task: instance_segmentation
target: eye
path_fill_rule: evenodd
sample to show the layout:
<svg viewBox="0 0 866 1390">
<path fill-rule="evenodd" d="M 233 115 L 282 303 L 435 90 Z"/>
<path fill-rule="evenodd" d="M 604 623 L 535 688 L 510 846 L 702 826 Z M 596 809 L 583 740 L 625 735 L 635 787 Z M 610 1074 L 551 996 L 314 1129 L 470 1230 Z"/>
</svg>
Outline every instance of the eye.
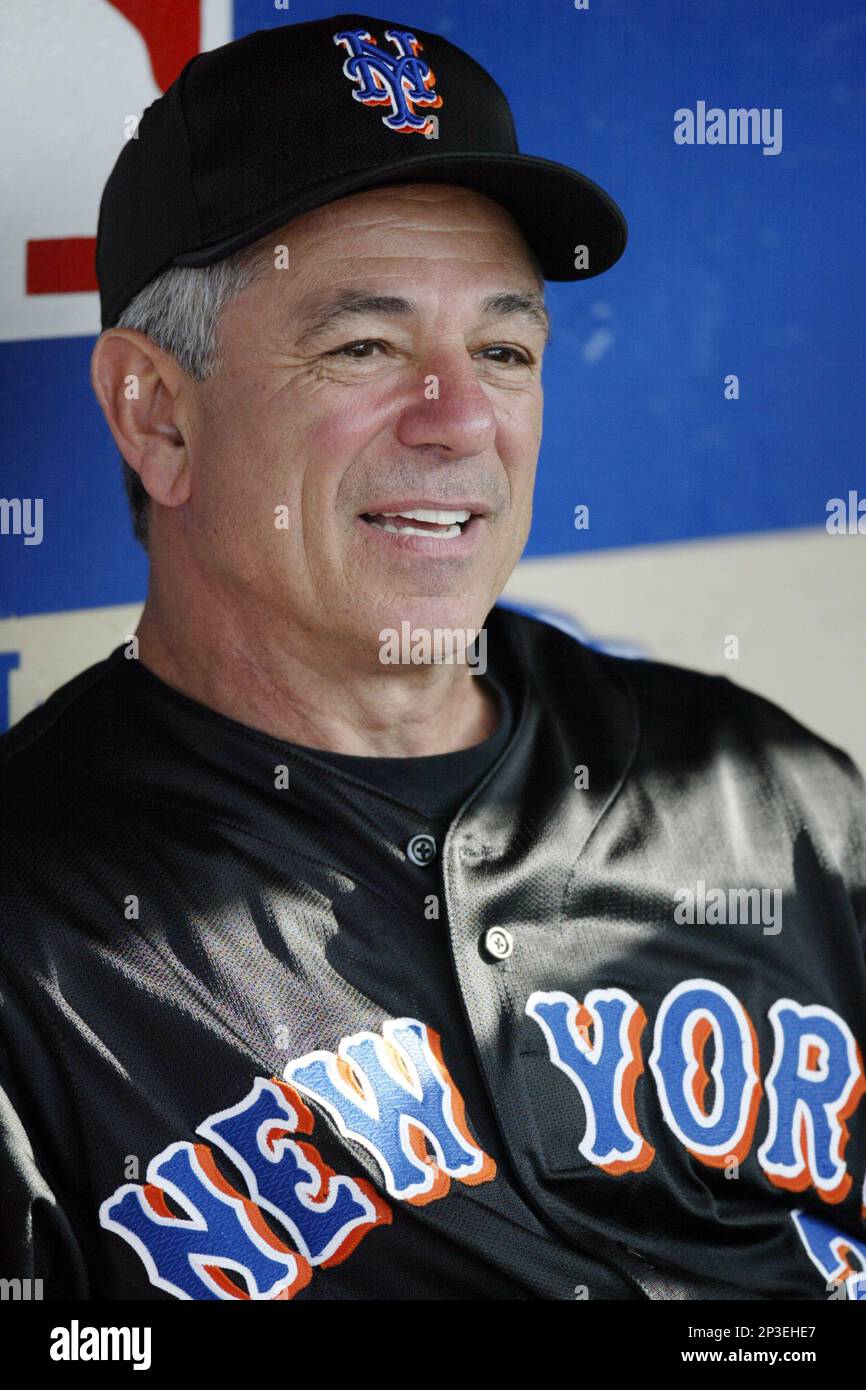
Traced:
<svg viewBox="0 0 866 1390">
<path fill-rule="evenodd" d="M 384 344 L 377 340 L 355 340 L 325 354 L 330 357 L 345 356 L 353 360 L 362 360 L 370 355 L 366 349 L 374 347 L 384 350 Z"/>
<path fill-rule="evenodd" d="M 506 362 L 502 358 L 494 359 L 499 365 L 514 365 L 529 366 L 532 362 L 531 356 L 519 349 L 504 345 L 496 345 L 481 351 L 481 355 L 486 355 L 491 353 L 506 354 L 511 357 L 512 362 Z"/>
</svg>

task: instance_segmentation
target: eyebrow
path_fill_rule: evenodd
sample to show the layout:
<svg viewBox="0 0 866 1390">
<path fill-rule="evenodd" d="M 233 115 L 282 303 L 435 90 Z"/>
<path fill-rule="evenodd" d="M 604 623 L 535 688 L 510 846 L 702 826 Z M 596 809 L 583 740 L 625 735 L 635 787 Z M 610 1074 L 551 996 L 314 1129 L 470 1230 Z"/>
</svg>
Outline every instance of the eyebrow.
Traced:
<svg viewBox="0 0 866 1390">
<path fill-rule="evenodd" d="M 301 332 L 296 341 L 297 347 L 321 336 L 336 324 L 354 316 L 379 315 L 407 318 L 419 313 L 417 303 L 402 297 L 377 294 L 351 289 L 332 296 L 317 299 L 302 306 L 299 321 Z M 502 291 L 489 296 L 478 306 L 483 317 L 506 317 L 521 315 L 543 330 L 546 346 L 551 338 L 550 318 L 543 296 L 535 291 Z"/>
</svg>

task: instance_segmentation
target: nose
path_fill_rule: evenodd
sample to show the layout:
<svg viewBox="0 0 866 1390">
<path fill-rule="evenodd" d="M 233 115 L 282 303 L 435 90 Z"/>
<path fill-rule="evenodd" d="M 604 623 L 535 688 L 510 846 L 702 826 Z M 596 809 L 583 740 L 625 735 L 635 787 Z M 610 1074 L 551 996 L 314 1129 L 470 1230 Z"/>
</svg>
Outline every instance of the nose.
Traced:
<svg viewBox="0 0 866 1390">
<path fill-rule="evenodd" d="M 465 350 L 459 349 L 431 355 L 425 362 L 414 383 L 412 397 L 402 410 L 397 423 L 397 436 L 406 447 L 431 446 L 447 450 L 449 456 L 469 457 L 481 454 L 495 442 L 497 420 L 490 400 L 478 379 L 474 363 Z"/>
</svg>

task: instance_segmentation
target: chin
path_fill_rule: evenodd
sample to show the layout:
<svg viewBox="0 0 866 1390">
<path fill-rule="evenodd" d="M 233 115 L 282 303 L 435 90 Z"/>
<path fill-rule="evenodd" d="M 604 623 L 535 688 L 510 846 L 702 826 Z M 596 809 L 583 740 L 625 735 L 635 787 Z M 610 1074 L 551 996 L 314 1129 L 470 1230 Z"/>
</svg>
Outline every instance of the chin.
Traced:
<svg viewBox="0 0 866 1390">
<path fill-rule="evenodd" d="M 370 632 L 370 641 L 377 654 L 385 645 L 392 653 L 396 647 L 405 656 L 407 642 L 419 652 L 424 652 L 423 643 L 428 634 L 434 650 L 437 641 L 449 643 L 448 633 L 465 634 L 467 642 L 482 626 L 493 603 L 485 599 L 468 599 L 464 597 L 408 599 L 382 605 L 378 608 L 376 621 Z M 459 637 L 453 650 L 460 652 Z M 389 634 L 384 640 L 379 637 L 382 632 Z"/>
</svg>

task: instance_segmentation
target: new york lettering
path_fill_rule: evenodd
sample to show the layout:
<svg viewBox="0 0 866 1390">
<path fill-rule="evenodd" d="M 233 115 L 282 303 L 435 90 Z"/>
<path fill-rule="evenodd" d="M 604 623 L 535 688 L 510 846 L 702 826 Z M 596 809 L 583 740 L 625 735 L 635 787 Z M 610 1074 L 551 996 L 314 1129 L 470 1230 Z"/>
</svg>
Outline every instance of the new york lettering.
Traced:
<svg viewBox="0 0 866 1390">
<path fill-rule="evenodd" d="M 418 1019 L 385 1020 L 380 1034 L 365 1030 L 340 1040 L 336 1052 L 317 1050 L 287 1063 L 283 1079 L 258 1077 L 243 1100 L 206 1118 L 196 1129 L 204 1143 L 173 1142 L 149 1163 L 145 1184 L 124 1184 L 100 1205 L 100 1222 L 138 1252 L 152 1284 L 182 1299 L 292 1299 L 321 1270 L 343 1262 L 374 1229 L 391 1223 L 393 1210 L 368 1179 L 335 1173 L 310 1141 L 315 1119 L 305 1097 L 328 1113 L 340 1133 L 371 1154 L 389 1197 L 415 1206 L 443 1199 L 454 1181 L 473 1185 L 493 1180 L 497 1168 L 470 1133 L 462 1097 L 445 1066 L 440 1037 Z M 727 987 L 708 979 L 687 979 L 667 992 L 654 1023 L 648 1063 L 663 1120 L 688 1152 L 706 1166 L 720 1167 L 751 1152 L 761 1102 L 765 1099 L 769 1124 L 755 1157 L 770 1185 L 796 1193 L 811 1187 L 827 1205 L 844 1201 L 854 1182 L 845 1162 L 849 1120 L 866 1087 L 861 1052 L 846 1022 L 831 1009 L 780 998 L 767 1010 L 774 1037 L 773 1057 L 762 1085 L 757 1033 L 745 1007 Z M 645 1069 L 640 1044 L 648 1020 L 640 1003 L 624 989 L 593 989 L 582 1002 L 564 991 L 535 991 L 524 1010 L 542 1029 L 551 1061 L 574 1086 L 576 1147 L 587 1161 L 617 1180 L 652 1166 L 656 1149 L 640 1131 L 634 1099 Z M 807 1255 L 823 1278 L 856 1298 L 866 1297 L 866 1243 L 799 1209 L 790 1214 Z M 217 1166 L 220 1152 L 242 1177 L 245 1192 L 236 1190 Z"/>
<path fill-rule="evenodd" d="M 466 1123 L 464 1103 L 446 1068 L 438 1034 L 415 1019 L 386 1020 L 381 1036 L 366 1031 L 341 1041 L 337 1055 L 319 1050 L 288 1064 L 285 1077 L 297 1074 L 297 1087 L 276 1078 L 258 1078 L 240 1103 L 206 1118 L 195 1131 L 211 1144 L 174 1143 L 157 1155 L 148 1166 L 146 1184 L 124 1184 L 100 1206 L 100 1225 L 122 1237 L 139 1254 L 151 1283 L 181 1299 L 290 1299 L 310 1282 L 314 1268 L 326 1269 L 345 1260 L 374 1227 L 391 1223 L 392 1209 L 367 1180 L 334 1173 L 307 1137 L 313 1130 L 313 1114 L 298 1092 L 302 1088 L 316 1097 L 335 1119 L 342 1133 L 357 1137 L 378 1162 L 386 1190 L 406 1202 L 421 1204 L 444 1197 L 453 1179 L 472 1185 L 493 1179 L 495 1162 L 476 1144 Z M 247 1193 L 238 1192 L 219 1170 L 214 1151 L 221 1151 L 242 1175 Z"/>
<path fill-rule="evenodd" d="M 689 1153 L 705 1165 L 722 1168 L 733 1158 L 741 1162 L 752 1147 L 760 1102 L 765 1093 L 769 1115 L 768 1131 L 755 1156 L 770 1184 L 799 1193 L 811 1186 L 825 1203 L 843 1202 L 853 1184 L 844 1156 L 849 1137 L 847 1122 L 866 1089 L 862 1055 L 848 1025 L 835 1011 L 819 1005 L 801 1006 L 790 999 L 778 999 L 767 1012 L 774 1032 L 774 1054 L 762 1088 L 757 1033 L 745 1007 L 726 987 L 709 979 L 689 979 L 672 988 L 661 1003 L 655 1023 L 649 1063 L 663 1119 Z M 570 1078 L 580 1099 L 585 1128 L 578 1149 L 588 1161 L 614 1176 L 649 1166 L 655 1155 L 638 1127 L 634 1106 L 635 1085 L 644 1068 L 639 1039 L 646 1020 L 640 1005 L 623 990 L 593 990 L 582 1003 L 562 991 L 535 991 L 524 1008 L 544 1032 L 551 1061 Z M 705 1056 L 711 1039 L 714 1060 L 708 1069 Z M 712 1079 L 714 1101 L 707 1107 L 706 1095 Z M 866 1187 L 861 1212 L 866 1218 Z"/>
</svg>

